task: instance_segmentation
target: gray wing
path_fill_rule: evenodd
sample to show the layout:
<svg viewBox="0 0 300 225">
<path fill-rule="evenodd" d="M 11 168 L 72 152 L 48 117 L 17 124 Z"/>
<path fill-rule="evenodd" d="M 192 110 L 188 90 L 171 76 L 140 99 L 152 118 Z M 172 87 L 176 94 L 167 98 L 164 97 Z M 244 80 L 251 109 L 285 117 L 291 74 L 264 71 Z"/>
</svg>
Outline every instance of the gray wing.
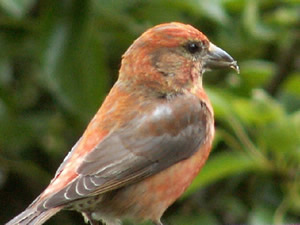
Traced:
<svg viewBox="0 0 300 225">
<path fill-rule="evenodd" d="M 46 200 L 41 206 L 45 209 L 68 203 L 75 200 L 102 193 L 113 190 L 138 181 L 157 173 L 170 166 L 193 155 L 200 147 L 204 143 L 208 130 L 209 123 L 213 122 L 212 116 L 205 104 L 194 96 L 177 96 L 170 100 L 162 99 L 161 103 L 147 106 L 146 114 L 137 113 L 136 117 L 124 126 L 113 132 L 98 144 L 95 149 L 84 158 L 82 163 L 78 170 L 78 177 L 74 180 L 66 187 Z"/>
</svg>

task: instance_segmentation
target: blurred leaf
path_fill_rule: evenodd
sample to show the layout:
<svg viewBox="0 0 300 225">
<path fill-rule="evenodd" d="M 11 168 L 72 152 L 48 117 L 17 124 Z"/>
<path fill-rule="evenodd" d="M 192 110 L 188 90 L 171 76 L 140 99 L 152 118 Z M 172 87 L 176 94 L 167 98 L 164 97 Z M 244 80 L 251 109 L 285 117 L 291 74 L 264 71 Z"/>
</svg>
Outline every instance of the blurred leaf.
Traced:
<svg viewBox="0 0 300 225">
<path fill-rule="evenodd" d="M 300 72 L 299 72 L 294 74 L 290 76 L 289 76 L 288 80 L 285 82 L 284 87 L 284 88 L 288 93 L 293 94 L 298 97 L 300 101 L 300 90 L 299 86 L 300 82 Z"/>
<path fill-rule="evenodd" d="M 84 121 L 90 118 L 93 113 L 95 113 L 108 89 L 108 81 L 107 70 L 104 62 L 102 44 L 100 39 L 95 37 L 95 29 L 92 25 L 84 26 L 88 21 L 92 19 L 90 14 L 80 12 L 86 7 L 90 7 L 85 2 L 75 7 L 69 14 L 75 13 L 76 15 L 70 16 L 67 21 L 64 15 L 57 15 L 58 19 L 52 21 L 50 34 L 46 33 L 43 37 L 45 42 L 45 47 L 42 65 L 44 69 L 44 73 L 41 79 L 46 79 L 45 83 L 56 96 L 63 106 L 80 117 Z M 80 23 L 77 23 L 78 19 L 80 16 Z"/>
<path fill-rule="evenodd" d="M 255 208 L 250 212 L 249 225 L 261 225 L 272 224 L 273 222 L 273 211 L 269 208 L 265 206 L 258 206 Z"/>
<path fill-rule="evenodd" d="M 300 138 L 299 140 L 300 134 L 300 110 L 295 116 L 283 117 L 277 121 L 271 124 L 267 125 L 260 130 L 258 137 L 258 142 L 270 151 L 278 155 L 278 165 L 283 166 L 285 162 L 289 164 L 285 166 L 291 167 L 293 163 L 294 164 L 298 163 L 300 159 Z M 291 162 L 294 161 L 294 163 Z"/>
<path fill-rule="evenodd" d="M 291 27 L 296 26 L 300 19 L 299 8 L 293 7 L 281 7 L 266 16 L 266 20 L 270 22 L 271 23 L 275 23 L 279 25 L 284 26 Z"/>
<path fill-rule="evenodd" d="M 232 113 L 231 105 L 230 103 L 230 99 L 232 98 L 231 94 L 223 90 L 218 90 L 211 88 L 206 88 L 207 95 L 208 95 L 210 100 L 211 100 L 215 114 L 216 117 L 223 117 L 228 115 Z"/>
<path fill-rule="evenodd" d="M 244 0 L 223 0 L 223 2 L 228 9 L 230 9 L 230 11 L 238 12 L 242 11 L 242 10 L 244 7 L 246 1 Z"/>
<path fill-rule="evenodd" d="M 5 10 L 5 12 L 12 16 L 16 18 L 20 18 L 24 16 L 26 14 L 36 1 L 37 0 L 0 0 L 0 7 Z"/>
<path fill-rule="evenodd" d="M 261 4 L 261 1 L 257 0 L 249 0 L 245 6 L 245 8 L 243 18 L 244 25 L 247 31 L 256 38 L 263 40 L 267 40 L 274 39 L 276 34 L 276 32 L 270 27 L 265 24 L 263 24 L 261 19 L 260 18 L 260 11 L 259 4 Z"/>
<path fill-rule="evenodd" d="M 256 87 L 263 86 L 268 79 L 273 75 L 275 70 L 276 70 L 276 67 L 274 63 L 261 60 L 246 60 L 248 61 L 243 61 L 240 65 L 241 70 L 241 74 L 240 75 L 242 80 L 242 84 L 241 88 L 251 91 L 250 90 Z"/>
<path fill-rule="evenodd" d="M 252 124 L 260 125 L 265 124 L 278 120 L 284 116 L 284 111 L 282 106 L 268 96 L 261 90 L 255 90 L 253 94 L 253 100 L 238 98 L 232 101 L 232 105 L 234 110 L 244 123 L 249 125 Z"/>
<path fill-rule="evenodd" d="M 206 164 L 186 192 L 185 191 L 184 198 L 190 195 L 201 188 L 203 188 L 207 185 L 230 176 L 237 175 L 235 174 L 245 173 L 258 168 L 256 162 L 247 156 L 243 154 L 236 152 L 232 152 L 228 153 L 227 152 L 221 153 L 216 154 L 212 157 L 210 157 Z"/>
<path fill-rule="evenodd" d="M 190 1 L 193 2 L 193 6 L 200 9 L 199 11 L 201 12 L 206 16 L 211 19 L 214 20 L 220 24 L 221 24 L 225 25 L 229 20 L 226 12 L 222 6 L 222 1 L 218 0 L 198 0 L 200 1 L 196 1 L 196 5 L 194 1 Z"/>
</svg>

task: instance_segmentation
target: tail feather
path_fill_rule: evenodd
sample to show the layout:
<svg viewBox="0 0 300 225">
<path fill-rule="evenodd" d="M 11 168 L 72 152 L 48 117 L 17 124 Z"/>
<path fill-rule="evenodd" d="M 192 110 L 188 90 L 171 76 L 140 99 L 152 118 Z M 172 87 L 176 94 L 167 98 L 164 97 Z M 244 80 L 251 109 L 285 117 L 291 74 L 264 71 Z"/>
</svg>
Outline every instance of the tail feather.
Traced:
<svg viewBox="0 0 300 225">
<path fill-rule="evenodd" d="M 39 211 L 36 206 L 29 206 L 27 209 L 17 216 L 11 220 L 7 223 L 4 225 L 40 225 L 42 224 L 59 211 L 61 210 L 61 207 L 51 208 L 44 211 Z"/>
</svg>

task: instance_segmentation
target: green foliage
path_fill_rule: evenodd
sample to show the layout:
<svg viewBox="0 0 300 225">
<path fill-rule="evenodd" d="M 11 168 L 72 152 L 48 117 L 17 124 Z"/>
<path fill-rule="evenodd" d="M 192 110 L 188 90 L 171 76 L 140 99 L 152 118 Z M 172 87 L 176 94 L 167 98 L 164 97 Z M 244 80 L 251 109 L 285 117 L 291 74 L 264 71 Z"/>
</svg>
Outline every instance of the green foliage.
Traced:
<svg viewBox="0 0 300 225">
<path fill-rule="evenodd" d="M 163 219 L 169 224 L 177 225 L 188 224 L 284 224 L 300 222 L 300 94 L 299 47 L 299 2 L 295 0 L 284 1 L 258 0 L 193 0 L 111 1 L 89 0 L 85 1 L 75 0 L 0 0 L 0 185 L 0 223 L 3 223 L 24 209 L 48 183 L 65 155 L 80 136 L 117 77 L 121 56 L 128 47 L 145 29 L 163 22 L 178 21 L 191 24 L 203 31 L 213 42 L 231 54 L 239 62 L 241 74 L 228 71 L 207 72 L 204 77 L 205 86 L 214 107 L 216 122 L 216 135 L 213 151 L 206 165 L 182 198 L 168 210 Z M 46 224 L 83 224 L 83 220 L 77 214 L 61 213 Z"/>
</svg>

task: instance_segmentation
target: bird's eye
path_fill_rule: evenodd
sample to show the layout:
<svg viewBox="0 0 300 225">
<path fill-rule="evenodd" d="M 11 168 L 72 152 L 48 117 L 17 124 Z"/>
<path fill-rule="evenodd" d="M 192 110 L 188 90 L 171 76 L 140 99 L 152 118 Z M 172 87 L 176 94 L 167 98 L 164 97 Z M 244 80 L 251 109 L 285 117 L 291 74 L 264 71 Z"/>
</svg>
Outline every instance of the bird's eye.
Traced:
<svg viewBox="0 0 300 225">
<path fill-rule="evenodd" d="M 201 48 L 200 47 L 199 43 L 191 42 L 187 44 L 186 47 L 188 51 L 192 54 L 193 54 L 200 51 Z"/>
</svg>

